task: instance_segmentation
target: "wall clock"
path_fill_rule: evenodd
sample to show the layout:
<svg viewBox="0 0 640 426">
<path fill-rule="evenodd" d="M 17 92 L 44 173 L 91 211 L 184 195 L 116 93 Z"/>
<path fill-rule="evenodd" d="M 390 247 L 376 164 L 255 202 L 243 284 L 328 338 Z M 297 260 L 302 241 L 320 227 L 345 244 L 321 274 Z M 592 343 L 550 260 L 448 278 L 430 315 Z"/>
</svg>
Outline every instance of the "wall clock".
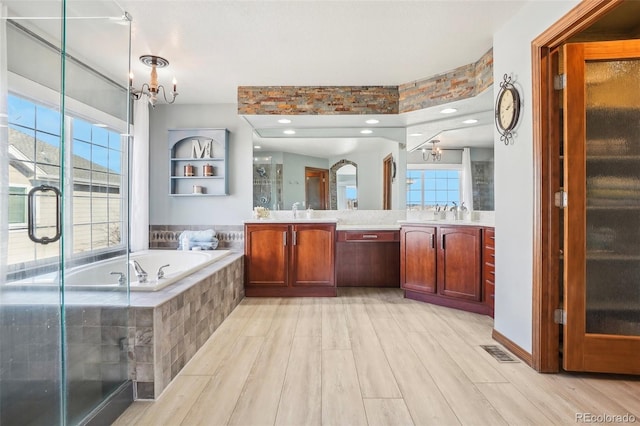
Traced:
<svg viewBox="0 0 640 426">
<path fill-rule="evenodd" d="M 512 78 L 505 73 L 503 80 L 500 84 L 500 90 L 497 97 L 495 109 L 495 116 L 496 126 L 501 136 L 499 139 L 507 145 L 513 141 L 513 131 L 517 124 L 521 114 L 521 105 L 520 94 L 512 82 Z"/>
</svg>

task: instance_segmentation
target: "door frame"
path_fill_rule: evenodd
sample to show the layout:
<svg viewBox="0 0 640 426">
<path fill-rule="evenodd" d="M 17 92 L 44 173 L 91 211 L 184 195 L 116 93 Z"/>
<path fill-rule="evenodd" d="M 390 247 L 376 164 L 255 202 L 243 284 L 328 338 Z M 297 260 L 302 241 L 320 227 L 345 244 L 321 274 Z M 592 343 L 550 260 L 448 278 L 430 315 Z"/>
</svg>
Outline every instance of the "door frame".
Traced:
<svg viewBox="0 0 640 426">
<path fill-rule="evenodd" d="M 552 63 L 552 51 L 562 45 L 570 38 L 590 26 L 604 15 L 622 4 L 625 0 L 584 0 L 539 36 L 532 43 L 532 97 L 534 189 L 533 283 L 532 308 L 532 366 L 536 371 L 553 373 L 560 371 L 560 326 L 554 322 L 554 311 L 560 307 L 560 297 L 558 257 L 559 251 L 559 215 L 554 203 L 554 193 L 559 190 L 557 153 L 550 149 L 558 141 L 559 135 L 555 119 L 559 110 L 558 103 L 554 103 Z"/>
<path fill-rule="evenodd" d="M 395 164 L 393 160 L 393 155 L 389 153 L 383 160 L 383 203 L 382 210 L 392 210 L 392 183 L 395 176 Z"/>
</svg>

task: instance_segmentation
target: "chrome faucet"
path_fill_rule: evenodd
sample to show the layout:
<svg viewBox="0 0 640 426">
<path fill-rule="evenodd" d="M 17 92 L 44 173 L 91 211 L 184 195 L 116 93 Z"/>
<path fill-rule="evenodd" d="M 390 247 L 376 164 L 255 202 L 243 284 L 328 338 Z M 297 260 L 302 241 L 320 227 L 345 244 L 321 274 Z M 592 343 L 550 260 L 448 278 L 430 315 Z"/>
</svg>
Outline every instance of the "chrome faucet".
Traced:
<svg viewBox="0 0 640 426">
<path fill-rule="evenodd" d="M 126 285 L 126 274 L 121 272 L 110 272 L 110 275 L 118 275 L 118 283 L 121 287 L 122 286 Z"/>
<path fill-rule="evenodd" d="M 157 280 L 163 279 L 164 277 L 164 268 L 171 266 L 169 265 L 171 264 L 167 264 L 162 266 L 158 269 L 157 276 Z"/>
<path fill-rule="evenodd" d="M 147 281 L 148 274 L 147 273 L 135 259 L 131 259 L 129 262 L 133 267 L 135 271 L 139 283 L 146 283 Z"/>
<path fill-rule="evenodd" d="M 300 205 L 300 203 L 298 202 L 294 202 L 292 206 L 293 219 L 297 219 L 298 213 L 298 208 Z"/>
</svg>

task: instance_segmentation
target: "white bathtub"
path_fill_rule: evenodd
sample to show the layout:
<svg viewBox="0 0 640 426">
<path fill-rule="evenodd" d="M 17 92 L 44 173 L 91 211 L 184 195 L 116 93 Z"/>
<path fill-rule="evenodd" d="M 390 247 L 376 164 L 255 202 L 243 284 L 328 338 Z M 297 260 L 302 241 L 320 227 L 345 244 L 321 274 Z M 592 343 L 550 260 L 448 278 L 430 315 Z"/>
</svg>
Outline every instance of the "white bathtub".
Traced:
<svg viewBox="0 0 640 426">
<path fill-rule="evenodd" d="M 188 251 L 154 250 L 148 250 L 130 254 L 130 260 L 136 260 L 147 273 L 148 278 L 146 283 L 139 283 L 132 265 L 129 265 L 130 291 L 156 291 L 166 287 L 229 254 L 230 250 Z M 69 269 L 65 275 L 64 285 L 67 290 L 94 290 L 119 287 L 118 280 L 118 275 L 111 275 L 112 271 L 126 273 L 124 256 L 113 258 Z M 12 283 L 16 285 L 29 285 L 38 287 L 56 284 L 57 274 L 48 274 Z M 160 267 L 169 264 L 164 269 L 164 278 L 157 280 L 157 273 Z"/>
</svg>

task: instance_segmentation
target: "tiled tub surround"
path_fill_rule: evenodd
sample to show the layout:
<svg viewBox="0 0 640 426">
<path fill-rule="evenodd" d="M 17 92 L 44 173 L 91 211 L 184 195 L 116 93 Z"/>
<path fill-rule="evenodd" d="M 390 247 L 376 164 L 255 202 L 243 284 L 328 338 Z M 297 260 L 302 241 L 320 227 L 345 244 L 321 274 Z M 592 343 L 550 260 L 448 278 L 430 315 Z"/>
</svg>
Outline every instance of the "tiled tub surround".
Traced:
<svg viewBox="0 0 640 426">
<path fill-rule="evenodd" d="M 244 234 L 242 225 L 150 225 L 149 238 L 149 249 L 178 249 L 179 237 L 182 232 L 186 230 L 195 231 L 214 229 L 219 242 L 218 249 L 226 249 L 241 252 L 244 250 Z"/>
<path fill-rule="evenodd" d="M 131 293 L 129 344 L 130 374 L 135 383 L 136 398 L 141 399 L 156 399 L 172 380 L 244 297 L 243 267 L 243 254 L 234 252 L 215 263 L 206 267 L 159 292 L 147 293 Z"/>
<path fill-rule="evenodd" d="M 126 292 L 97 290 L 69 291 L 65 292 L 65 332 L 67 348 L 67 377 L 71 385 L 70 391 L 79 398 L 95 394 L 101 395 L 109 386 L 114 388 L 127 379 L 134 381 L 138 399 L 152 399 L 158 397 L 170 382 L 244 297 L 243 274 L 244 266 L 243 253 L 234 252 L 161 290 L 154 292 L 131 292 L 128 307 Z M 60 338 L 60 320 L 59 293 L 48 291 L 29 291 L 3 290 L 0 295 L 3 306 L 0 317 L 0 368 L 3 386 L 12 386 L 20 392 L 33 392 L 36 386 L 42 395 L 52 395 L 52 400 L 42 397 L 41 406 L 58 403 L 54 392 L 46 392 L 48 388 L 54 389 L 59 385 L 58 368 L 62 356 L 59 349 L 55 350 Z M 14 411 L 19 414 L 21 405 L 16 403 Z"/>
</svg>

